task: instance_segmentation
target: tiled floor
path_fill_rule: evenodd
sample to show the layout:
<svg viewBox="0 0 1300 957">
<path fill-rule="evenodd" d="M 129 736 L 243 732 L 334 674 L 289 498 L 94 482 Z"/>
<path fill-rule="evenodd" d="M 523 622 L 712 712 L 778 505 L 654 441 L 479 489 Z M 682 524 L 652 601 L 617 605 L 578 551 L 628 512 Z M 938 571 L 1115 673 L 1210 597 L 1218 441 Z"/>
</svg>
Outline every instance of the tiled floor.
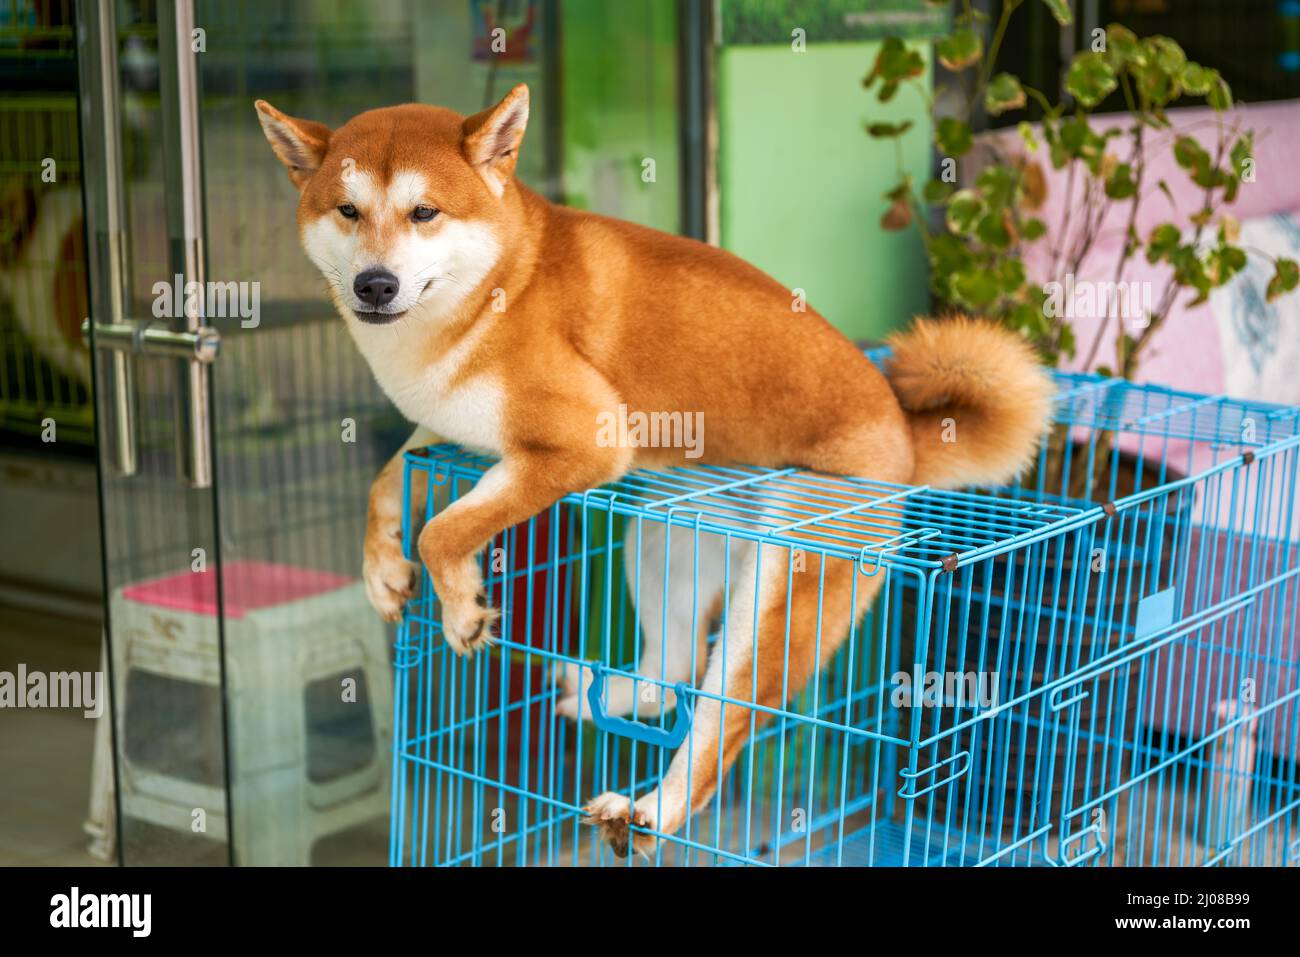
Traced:
<svg viewBox="0 0 1300 957">
<path fill-rule="evenodd" d="M 91 865 L 103 863 L 87 853 L 88 838 L 82 826 L 87 814 L 95 722 L 78 711 L 48 708 L 34 709 L 0 709 L 0 861 L 0 865 Z M 99 668 L 100 627 L 97 623 L 62 619 L 49 615 L 0 607 L 0 671 L 16 672 L 19 663 L 38 671 L 93 671 Z"/>
</svg>

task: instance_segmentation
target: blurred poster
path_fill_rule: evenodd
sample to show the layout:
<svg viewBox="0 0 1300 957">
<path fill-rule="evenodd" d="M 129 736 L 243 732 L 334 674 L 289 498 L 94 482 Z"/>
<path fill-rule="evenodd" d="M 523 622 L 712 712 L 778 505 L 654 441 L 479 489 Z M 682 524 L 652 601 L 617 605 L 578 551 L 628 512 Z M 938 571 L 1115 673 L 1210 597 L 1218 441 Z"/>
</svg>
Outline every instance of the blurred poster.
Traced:
<svg viewBox="0 0 1300 957">
<path fill-rule="evenodd" d="M 472 57 L 474 61 L 518 65 L 537 63 L 540 31 L 540 0 L 470 0 L 472 31 Z"/>
</svg>

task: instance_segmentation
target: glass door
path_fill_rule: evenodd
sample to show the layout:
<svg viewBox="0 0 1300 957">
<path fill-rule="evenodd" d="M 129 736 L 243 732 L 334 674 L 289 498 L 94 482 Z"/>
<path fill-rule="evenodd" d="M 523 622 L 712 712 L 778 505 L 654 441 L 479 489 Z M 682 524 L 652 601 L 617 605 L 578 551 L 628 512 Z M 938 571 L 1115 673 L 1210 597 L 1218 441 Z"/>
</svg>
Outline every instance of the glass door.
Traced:
<svg viewBox="0 0 1300 957">
<path fill-rule="evenodd" d="M 203 229 L 193 61 L 177 44 L 171 5 L 159 5 L 167 23 L 131 5 L 101 0 L 78 5 L 78 46 L 90 317 L 87 322 L 94 375 L 107 614 L 106 666 L 113 720 L 100 745 L 112 744 L 119 858 L 126 864 L 224 864 L 231 860 L 228 744 L 215 485 L 210 430 L 211 368 L 220 346 L 220 333 L 183 305 L 186 284 L 203 282 Z"/>
<path fill-rule="evenodd" d="M 81 68 L 101 469 L 122 856 L 125 863 L 381 864 L 387 861 L 392 722 L 392 633 L 369 608 L 359 577 L 369 483 L 413 429 L 383 396 L 326 296 L 319 275 L 298 246 L 295 191 L 265 140 L 252 103 L 260 97 L 288 114 L 336 126 L 365 109 L 416 100 L 476 113 L 521 81 L 532 89 L 532 112 L 518 173 L 531 187 L 556 198 L 676 230 L 679 206 L 673 5 L 650 0 L 629 1 L 624 21 L 594 20 L 591 0 L 257 0 L 99 1 L 82 5 Z M 657 182 L 643 177 L 645 157 L 660 158 Z M 623 120 L 596 136 L 596 114 Z M 561 21 L 576 39 L 560 55 Z M 560 118 L 570 108 L 584 123 L 563 126 Z"/>
</svg>

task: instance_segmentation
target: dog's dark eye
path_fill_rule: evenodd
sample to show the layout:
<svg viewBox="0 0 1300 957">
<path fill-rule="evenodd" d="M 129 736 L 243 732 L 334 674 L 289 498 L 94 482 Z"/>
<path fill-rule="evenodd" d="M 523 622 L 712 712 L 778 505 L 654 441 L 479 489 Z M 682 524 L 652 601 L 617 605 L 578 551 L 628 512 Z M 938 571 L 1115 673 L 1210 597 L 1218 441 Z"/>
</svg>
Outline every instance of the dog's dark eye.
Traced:
<svg viewBox="0 0 1300 957">
<path fill-rule="evenodd" d="M 337 207 L 339 213 L 348 219 L 356 219 L 358 215 L 356 207 L 351 204 L 344 204 Z"/>
<path fill-rule="evenodd" d="M 427 222 L 432 220 L 437 215 L 439 211 L 433 207 L 421 205 L 416 207 L 412 214 L 413 220 L 417 222 Z"/>
</svg>

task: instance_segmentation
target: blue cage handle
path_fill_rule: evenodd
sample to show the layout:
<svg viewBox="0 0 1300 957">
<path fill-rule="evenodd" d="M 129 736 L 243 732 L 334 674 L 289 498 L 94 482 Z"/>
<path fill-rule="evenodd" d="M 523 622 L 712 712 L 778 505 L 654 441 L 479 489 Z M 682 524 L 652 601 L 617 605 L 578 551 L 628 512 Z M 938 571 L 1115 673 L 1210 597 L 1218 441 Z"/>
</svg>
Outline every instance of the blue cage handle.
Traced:
<svg viewBox="0 0 1300 957">
<path fill-rule="evenodd" d="M 590 685 L 587 694 L 594 724 L 601 730 L 653 746 L 675 749 L 685 740 L 692 718 L 688 687 L 679 681 L 674 687 L 677 701 L 675 720 L 672 728 L 660 729 L 620 717 L 607 715 L 601 700 L 605 685 L 605 666 L 599 662 L 587 663 L 593 672 L 593 680 Z"/>
</svg>

